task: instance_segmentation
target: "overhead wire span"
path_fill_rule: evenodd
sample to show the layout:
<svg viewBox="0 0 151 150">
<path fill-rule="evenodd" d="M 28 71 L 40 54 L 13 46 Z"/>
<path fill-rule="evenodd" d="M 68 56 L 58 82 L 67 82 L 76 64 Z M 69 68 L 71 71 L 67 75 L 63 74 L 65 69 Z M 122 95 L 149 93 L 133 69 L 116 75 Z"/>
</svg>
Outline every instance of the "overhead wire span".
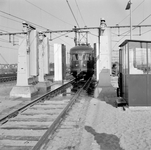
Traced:
<svg viewBox="0 0 151 150">
<path fill-rule="evenodd" d="M 8 31 L 0 29 L 0 31 L 2 31 L 8 33 L 10 33 Z M 22 36 L 16 35 L 13 36 L 21 37 Z"/>
<path fill-rule="evenodd" d="M 67 22 L 66 22 L 59 18 L 55 16 L 44 10 L 36 5 L 32 3 L 27 0 L 24 0 L 27 2 L 39 9 L 43 11 L 49 15 L 52 16 L 57 19 L 65 23 L 73 26 L 73 25 Z M 59 36 L 52 39 L 53 40 L 58 38 L 63 41 L 65 41 L 60 38 L 61 37 L 65 35 L 69 33 L 65 33 L 65 34 Z M 66 42 L 69 46 L 70 44 Z M 59 34 L 58 32 L 57 34 Z"/>
<path fill-rule="evenodd" d="M 0 25 L 1 27 L 6 28 L 13 29 L 19 31 L 20 31 L 20 30 L 10 27 L 8 27 Z"/>
<path fill-rule="evenodd" d="M 141 4 L 142 6 L 142 2 L 143 4 L 145 0 L 144 0 L 133 10 L 131 11 L 134 12 Z M 128 15 L 121 20 L 118 24 L 118 25 L 122 22 L 129 16 L 130 16 L 130 14 Z"/>
<path fill-rule="evenodd" d="M 9 49 L 18 50 L 18 49 L 13 48 L 4 46 L 0 46 L 0 47 Z"/>
<path fill-rule="evenodd" d="M 141 35 L 145 34 L 149 32 L 151 32 L 151 29 L 147 31 L 142 33 Z"/>
<path fill-rule="evenodd" d="M 61 34 L 61 35 L 52 39 L 53 40 L 59 38 L 68 34 L 70 33 L 64 33 L 66 34 Z"/>
<path fill-rule="evenodd" d="M 151 14 L 150 14 L 137 25 L 139 26 L 141 24 L 151 16 Z M 130 30 L 129 31 L 125 31 L 128 33 L 124 35 L 119 41 L 120 41 L 126 36 L 129 34 Z M 132 30 L 136 29 L 138 27 L 134 27 Z M 118 44 L 116 43 L 113 48 Z"/>
<path fill-rule="evenodd" d="M 75 0 L 76 5 L 78 9 L 80 15 L 84 25 L 86 28 L 86 24 L 81 13 L 80 9 L 78 5 L 77 0 Z M 83 34 L 82 35 L 83 37 Z M 92 40 L 91 39 L 91 41 L 92 41 Z"/>
<path fill-rule="evenodd" d="M 98 36 L 90 32 L 88 32 L 92 35 L 98 37 Z"/>
<path fill-rule="evenodd" d="M 2 58 L 5 62 L 7 64 L 9 64 L 6 60 L 2 55 L 1 52 L 0 54 Z M 1 47 L 1 46 L 0 45 L 0 47 Z"/>
<path fill-rule="evenodd" d="M 8 13 L 0 10 L 0 12 L 10 16 L 16 18 L 20 20 L 25 21 L 36 26 L 44 29 L 48 29 L 48 28 L 38 25 L 29 21 L 22 18 L 16 16 Z"/>
<path fill-rule="evenodd" d="M 71 12 L 77 25 L 79 26 L 77 27 L 80 27 L 77 20 L 75 16 L 69 3 L 68 0 L 66 0 L 66 1 Z"/>
<path fill-rule="evenodd" d="M 5 39 L 1 38 L 0 37 L 0 41 L 6 43 L 11 43 Z"/>
<path fill-rule="evenodd" d="M 78 10 L 80 14 L 82 20 L 84 24 L 85 27 L 86 25 L 86 24 L 81 13 L 80 9 L 78 5 L 77 0 L 75 0 Z"/>
<path fill-rule="evenodd" d="M 51 16 L 59 20 L 60 21 L 72 26 L 73 26 L 73 25 L 57 17 L 45 10 L 32 3 L 27 0 L 25 0 L 26 2 L 41 10 Z"/>
<path fill-rule="evenodd" d="M 25 21 L 28 23 L 32 24 L 41 28 L 49 30 L 47 29 L 49 28 L 43 27 L 41 26 L 31 22 L 27 20 L 21 18 L 8 13 L 0 10 L 0 12 L 10 16 L 16 18 L 20 20 Z M 6 30 L 5 32 L 7 32 Z M 58 32 L 57 34 L 59 34 Z M 16 36 L 18 36 L 17 34 Z M 51 31 L 51 30 L 50 29 L 50 31 Z M 70 45 L 70 44 L 69 43 L 69 45 Z"/>
<path fill-rule="evenodd" d="M 21 21 L 18 21 L 4 16 L 0 15 L 1 17 L 11 20 L 15 22 L 22 23 Z"/>
</svg>

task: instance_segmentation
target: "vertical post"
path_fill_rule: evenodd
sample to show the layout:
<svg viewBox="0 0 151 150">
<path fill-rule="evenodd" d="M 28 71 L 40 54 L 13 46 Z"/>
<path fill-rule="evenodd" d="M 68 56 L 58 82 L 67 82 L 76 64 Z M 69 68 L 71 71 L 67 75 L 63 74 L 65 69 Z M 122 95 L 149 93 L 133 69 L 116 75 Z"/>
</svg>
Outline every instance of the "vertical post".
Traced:
<svg viewBox="0 0 151 150">
<path fill-rule="evenodd" d="M 131 4 L 132 6 L 131 0 L 130 1 L 130 39 L 132 39 L 132 7 Z"/>
<path fill-rule="evenodd" d="M 99 53 L 98 56 L 98 60 L 100 57 L 100 41 L 101 31 L 101 27 L 99 27 L 98 30 L 98 49 Z"/>
<path fill-rule="evenodd" d="M 76 26 L 74 26 L 75 34 L 74 43 L 75 41 L 75 46 L 77 46 L 77 31 Z"/>
<path fill-rule="evenodd" d="M 86 31 L 86 44 L 88 44 L 88 31 Z"/>
<path fill-rule="evenodd" d="M 130 39 L 132 39 L 132 5 L 131 0 L 129 0 L 129 2 L 127 4 L 126 8 L 124 9 L 129 10 L 130 8 Z"/>
</svg>

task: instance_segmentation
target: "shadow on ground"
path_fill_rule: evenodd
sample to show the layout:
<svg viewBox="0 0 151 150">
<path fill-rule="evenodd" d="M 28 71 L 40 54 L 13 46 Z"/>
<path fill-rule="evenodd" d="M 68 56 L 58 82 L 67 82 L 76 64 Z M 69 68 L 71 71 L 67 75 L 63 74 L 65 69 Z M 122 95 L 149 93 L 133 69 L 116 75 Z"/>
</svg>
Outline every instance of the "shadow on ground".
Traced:
<svg viewBox="0 0 151 150">
<path fill-rule="evenodd" d="M 117 98 L 116 91 L 116 89 L 115 88 L 111 86 L 112 87 L 103 87 L 102 90 L 99 95 L 98 98 L 99 99 L 102 101 L 104 101 L 108 104 L 113 105 L 111 106 L 116 107 L 115 102 Z"/>
<path fill-rule="evenodd" d="M 94 141 L 95 139 L 98 144 L 99 146 L 100 144 L 100 150 L 123 150 L 125 149 L 121 148 L 119 143 L 120 141 L 118 137 L 116 135 L 103 133 L 97 133 L 93 128 L 89 126 L 85 126 L 85 130 L 90 133 L 94 136 Z"/>
</svg>

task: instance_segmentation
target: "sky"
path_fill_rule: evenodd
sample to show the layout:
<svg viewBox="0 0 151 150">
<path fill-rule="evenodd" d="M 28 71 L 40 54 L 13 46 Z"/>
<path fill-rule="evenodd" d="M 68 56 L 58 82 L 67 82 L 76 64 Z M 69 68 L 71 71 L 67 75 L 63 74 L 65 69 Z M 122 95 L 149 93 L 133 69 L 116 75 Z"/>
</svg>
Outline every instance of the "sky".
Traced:
<svg viewBox="0 0 151 150">
<path fill-rule="evenodd" d="M 86 26 L 89 27 L 99 27 L 100 23 L 100 19 L 103 18 L 106 20 L 107 27 L 119 25 L 119 26 L 128 25 L 130 24 L 129 10 L 125 10 L 127 4 L 129 0 L 0 0 L 0 32 L 6 33 L 7 32 L 13 33 L 22 32 L 22 22 L 25 20 L 31 23 L 35 26 L 37 31 L 56 30 L 72 30 L 76 26 L 82 28 Z M 150 8 L 151 4 L 151 0 L 132 0 L 132 25 L 151 25 L 151 10 Z M 6 63 L 11 64 L 17 63 L 18 43 L 18 39 L 22 35 L 17 35 L 14 37 L 14 42 L 9 43 L 9 36 L 0 36 L 0 64 Z M 56 43 L 64 44 L 69 53 L 70 48 L 74 46 L 74 33 L 67 33 L 56 33 L 51 35 L 52 40 L 50 43 L 50 47 L 53 51 L 53 44 Z M 112 51 L 118 50 L 118 46 L 126 39 L 130 39 L 129 34 L 126 36 L 118 36 L 118 29 L 111 29 L 111 43 Z M 151 40 L 151 27 L 147 27 L 145 28 L 141 28 L 141 36 L 138 36 L 139 32 L 139 29 L 132 30 L 132 39 Z M 97 42 L 98 30 L 94 29 L 93 30 L 89 30 L 88 41 L 93 48 L 93 44 Z M 121 34 L 129 30 L 129 28 L 122 28 L 120 31 Z M 50 38 L 49 33 L 46 37 Z M 13 37 L 11 37 L 11 42 L 13 39 Z"/>
</svg>

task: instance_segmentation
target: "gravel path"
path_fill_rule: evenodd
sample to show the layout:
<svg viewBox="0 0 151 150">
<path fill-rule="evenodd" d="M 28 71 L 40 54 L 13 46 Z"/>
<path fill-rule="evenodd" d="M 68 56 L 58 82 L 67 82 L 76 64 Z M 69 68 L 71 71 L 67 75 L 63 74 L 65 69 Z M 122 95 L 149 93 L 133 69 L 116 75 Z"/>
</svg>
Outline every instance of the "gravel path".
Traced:
<svg viewBox="0 0 151 150">
<path fill-rule="evenodd" d="M 146 108 L 139 110 L 141 109 L 135 110 L 137 109 L 126 109 L 128 110 L 124 111 L 121 109 L 115 107 L 114 104 L 116 97 L 116 93 L 115 88 L 111 87 L 103 87 L 105 88 L 100 88 L 100 93 L 98 97 L 96 98 L 91 99 L 89 107 L 87 113 L 86 120 L 82 137 L 81 136 L 81 141 L 80 150 L 151 150 L 151 110 L 150 108 L 146 109 Z"/>
</svg>

